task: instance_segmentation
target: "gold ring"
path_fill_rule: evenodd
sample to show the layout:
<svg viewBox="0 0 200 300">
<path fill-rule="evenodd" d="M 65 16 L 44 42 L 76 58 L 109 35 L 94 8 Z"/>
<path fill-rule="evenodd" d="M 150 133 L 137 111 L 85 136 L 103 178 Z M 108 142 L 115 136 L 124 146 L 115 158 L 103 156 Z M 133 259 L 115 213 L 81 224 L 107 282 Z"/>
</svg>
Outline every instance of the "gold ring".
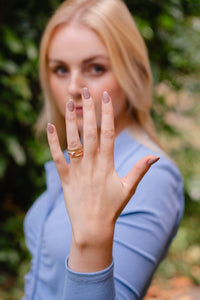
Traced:
<svg viewBox="0 0 200 300">
<path fill-rule="evenodd" d="M 68 153 L 70 158 L 78 158 L 83 156 L 83 148 L 81 147 L 73 149 L 68 149 Z"/>
</svg>

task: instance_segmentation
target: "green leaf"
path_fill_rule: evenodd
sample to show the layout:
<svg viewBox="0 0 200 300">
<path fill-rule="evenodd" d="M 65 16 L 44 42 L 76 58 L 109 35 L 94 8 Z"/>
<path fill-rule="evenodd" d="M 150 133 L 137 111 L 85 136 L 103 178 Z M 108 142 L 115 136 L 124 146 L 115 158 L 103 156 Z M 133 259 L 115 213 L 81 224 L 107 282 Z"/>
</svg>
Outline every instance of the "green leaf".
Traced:
<svg viewBox="0 0 200 300">
<path fill-rule="evenodd" d="M 11 89 L 16 95 L 20 95 L 23 98 L 27 100 L 30 100 L 32 96 L 30 88 L 28 79 L 24 76 L 20 74 L 18 75 L 14 75 L 9 77 L 5 76 L 2 76 L 1 79 L 2 82 L 6 87 Z"/>
<path fill-rule="evenodd" d="M 15 32 L 11 30 L 11 29 L 6 26 L 5 25 L 2 29 L 3 33 L 3 39 L 5 44 L 10 51 L 14 54 L 20 54 L 24 53 L 24 48 L 22 42 L 22 40 L 18 37 L 16 36 Z"/>
<path fill-rule="evenodd" d="M 23 148 L 22 147 L 19 143 L 17 139 L 14 137 L 9 137 L 7 140 L 7 142 L 8 150 L 15 162 L 20 166 L 25 164 L 26 162 L 26 155 Z"/>
</svg>

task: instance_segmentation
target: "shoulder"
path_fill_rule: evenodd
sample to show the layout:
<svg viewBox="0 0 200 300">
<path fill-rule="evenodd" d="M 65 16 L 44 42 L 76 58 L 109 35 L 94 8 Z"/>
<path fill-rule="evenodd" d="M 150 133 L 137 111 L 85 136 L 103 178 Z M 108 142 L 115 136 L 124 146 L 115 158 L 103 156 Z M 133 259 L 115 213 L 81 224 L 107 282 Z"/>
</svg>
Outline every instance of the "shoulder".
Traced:
<svg viewBox="0 0 200 300">
<path fill-rule="evenodd" d="M 134 164 L 143 157 L 152 154 L 160 157 L 160 160 L 154 165 L 150 168 L 155 171 L 153 173 L 156 177 L 156 173 L 158 176 L 160 172 L 163 173 L 163 176 L 171 175 L 174 179 L 178 181 L 182 181 L 182 177 L 178 168 L 167 155 L 164 151 L 157 146 L 152 148 L 148 147 L 134 139 L 132 135 L 126 129 L 117 137 L 115 145 L 115 162 L 117 171 L 123 176 L 129 171 L 130 171 Z"/>
</svg>

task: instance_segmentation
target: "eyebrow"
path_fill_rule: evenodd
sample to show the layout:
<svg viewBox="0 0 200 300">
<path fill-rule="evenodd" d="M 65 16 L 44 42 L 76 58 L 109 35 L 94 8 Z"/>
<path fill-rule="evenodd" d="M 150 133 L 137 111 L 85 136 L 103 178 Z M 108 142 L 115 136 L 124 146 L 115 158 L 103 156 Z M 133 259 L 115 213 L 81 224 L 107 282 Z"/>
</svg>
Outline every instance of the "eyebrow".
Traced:
<svg viewBox="0 0 200 300">
<path fill-rule="evenodd" d="M 83 64 L 87 64 L 91 62 L 96 59 L 103 59 L 108 61 L 109 60 L 108 56 L 102 55 L 96 55 L 91 57 L 90 57 L 84 60 L 83 63 Z M 64 63 L 64 61 L 57 59 L 49 58 L 48 60 L 49 62 L 58 63 Z"/>
</svg>

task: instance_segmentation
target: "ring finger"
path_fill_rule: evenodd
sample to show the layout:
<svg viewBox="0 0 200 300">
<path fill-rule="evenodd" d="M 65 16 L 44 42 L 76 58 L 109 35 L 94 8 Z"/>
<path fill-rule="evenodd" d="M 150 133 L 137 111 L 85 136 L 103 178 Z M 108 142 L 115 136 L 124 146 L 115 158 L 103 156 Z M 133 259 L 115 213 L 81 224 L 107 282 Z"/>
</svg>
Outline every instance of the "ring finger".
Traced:
<svg viewBox="0 0 200 300">
<path fill-rule="evenodd" d="M 66 107 L 66 127 L 67 139 L 68 151 L 71 161 L 73 160 L 74 161 L 78 158 L 82 157 L 83 156 L 83 152 L 82 145 L 80 141 L 77 125 L 76 114 L 73 100 L 69 100 Z"/>
</svg>

